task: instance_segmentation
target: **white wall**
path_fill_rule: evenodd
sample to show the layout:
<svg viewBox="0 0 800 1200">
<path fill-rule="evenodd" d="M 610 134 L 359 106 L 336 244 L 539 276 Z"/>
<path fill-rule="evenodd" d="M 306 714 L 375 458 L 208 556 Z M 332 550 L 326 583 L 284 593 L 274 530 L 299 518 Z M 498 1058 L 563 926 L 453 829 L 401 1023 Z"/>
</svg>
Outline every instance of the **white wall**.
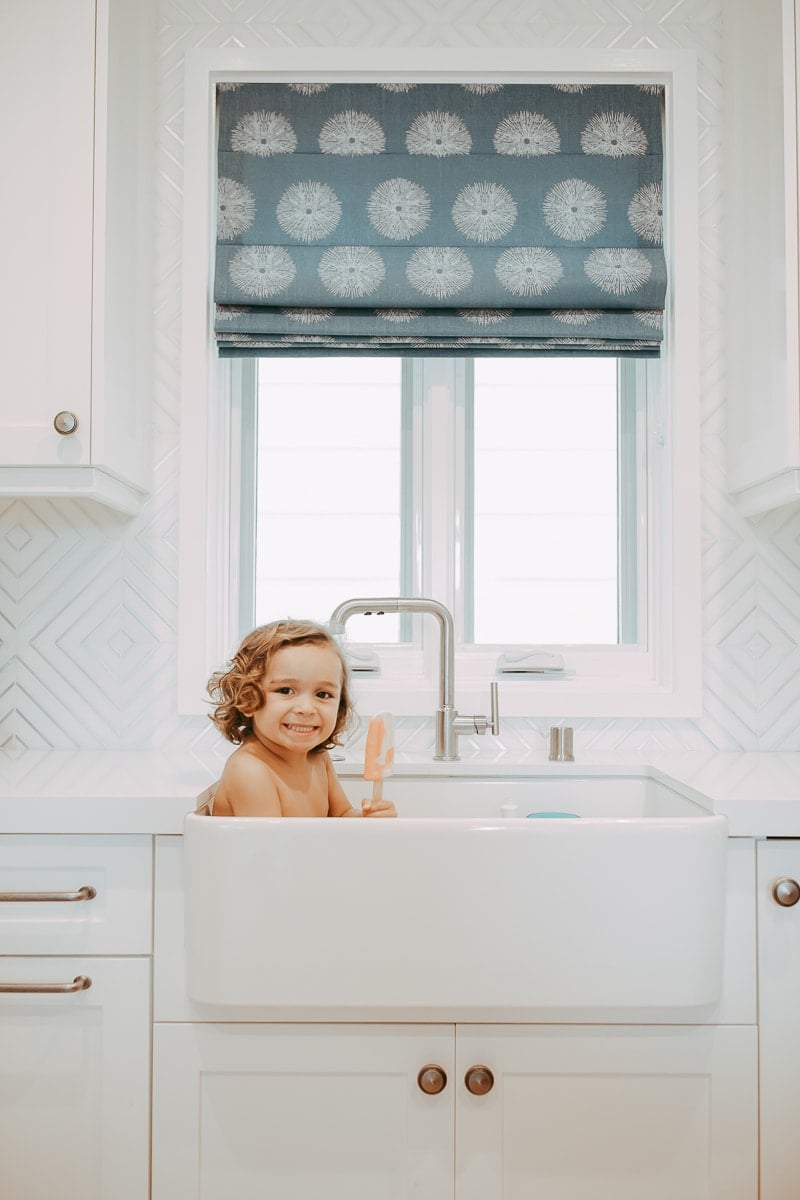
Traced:
<svg viewBox="0 0 800 1200">
<path fill-rule="evenodd" d="M 602 721 L 578 723 L 577 745 L 646 747 L 651 743 L 690 748 L 800 751 L 800 511 L 778 512 L 753 523 L 737 516 L 725 490 L 725 365 L 722 335 L 724 197 L 722 193 L 722 0 L 508 0 L 297 0 L 290 5 L 274 0 L 162 0 L 159 13 L 156 284 L 154 300 L 154 489 L 142 518 L 127 523 L 83 501 L 0 503 L 0 746 L 12 754 L 27 747 L 129 748 L 216 742 L 208 721 L 175 717 L 177 592 L 180 312 L 183 56 L 193 46 L 409 46 L 659 48 L 695 48 L 699 59 L 698 130 L 700 186 L 704 608 L 704 717 L 696 721 Z M 507 723 L 503 743 L 540 746 L 543 723 L 519 720 Z M 405 720 L 401 736 L 423 749 L 433 742 L 430 721 Z M 480 750 L 492 753 L 492 739 L 486 738 Z"/>
</svg>

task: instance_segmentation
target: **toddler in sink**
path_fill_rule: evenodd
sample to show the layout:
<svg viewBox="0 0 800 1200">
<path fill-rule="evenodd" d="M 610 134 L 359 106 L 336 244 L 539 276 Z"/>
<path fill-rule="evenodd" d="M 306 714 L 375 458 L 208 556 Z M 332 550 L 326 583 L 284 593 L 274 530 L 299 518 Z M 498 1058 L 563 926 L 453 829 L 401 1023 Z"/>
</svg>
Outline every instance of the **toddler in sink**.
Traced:
<svg viewBox="0 0 800 1200">
<path fill-rule="evenodd" d="M 207 686 L 215 708 L 210 718 L 225 737 L 239 747 L 227 759 L 213 802 L 212 815 L 226 816 L 367 817 L 393 817 L 397 814 L 391 802 L 365 800 L 360 811 L 351 806 L 333 768 L 327 749 L 338 744 L 352 714 L 347 668 L 341 651 L 325 627 L 308 622 L 282 620 L 258 627 L 245 637 L 227 669 L 214 673 Z"/>
</svg>

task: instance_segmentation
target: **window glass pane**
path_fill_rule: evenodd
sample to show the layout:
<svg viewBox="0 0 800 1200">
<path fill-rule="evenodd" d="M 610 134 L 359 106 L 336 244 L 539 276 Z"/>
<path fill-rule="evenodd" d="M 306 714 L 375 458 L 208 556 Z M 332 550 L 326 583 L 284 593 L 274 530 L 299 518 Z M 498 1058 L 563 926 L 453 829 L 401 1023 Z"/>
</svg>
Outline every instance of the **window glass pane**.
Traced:
<svg viewBox="0 0 800 1200">
<path fill-rule="evenodd" d="M 401 545 L 401 364 L 399 359 L 364 357 L 356 358 L 270 358 L 259 362 L 255 620 L 259 623 L 287 616 L 326 622 L 336 604 L 350 596 L 400 595 Z M 390 642 L 399 640 L 399 617 L 354 617 L 347 623 L 349 640 Z"/>
<path fill-rule="evenodd" d="M 475 643 L 554 643 L 615 644 L 618 638 L 617 365 L 615 359 L 506 359 L 480 358 L 475 363 L 474 416 L 474 496 L 473 509 L 474 601 L 473 624 Z"/>
</svg>

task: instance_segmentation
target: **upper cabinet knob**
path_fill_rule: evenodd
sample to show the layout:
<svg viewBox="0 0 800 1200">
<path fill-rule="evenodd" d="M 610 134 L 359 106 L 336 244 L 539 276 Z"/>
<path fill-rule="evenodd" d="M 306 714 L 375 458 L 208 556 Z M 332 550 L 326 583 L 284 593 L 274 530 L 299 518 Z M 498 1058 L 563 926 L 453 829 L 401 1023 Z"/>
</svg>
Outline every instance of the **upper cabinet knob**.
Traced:
<svg viewBox="0 0 800 1200">
<path fill-rule="evenodd" d="M 61 435 L 66 436 L 72 434 L 77 430 L 79 424 L 78 417 L 73 413 L 65 410 L 57 413 L 53 422 L 54 429 Z"/>
<path fill-rule="evenodd" d="M 487 1067 L 483 1065 L 475 1065 L 466 1072 L 465 1079 L 465 1084 L 468 1090 L 471 1094 L 481 1096 L 487 1094 L 492 1088 L 494 1084 L 494 1077 L 492 1071 Z"/>
<path fill-rule="evenodd" d="M 433 1064 L 428 1064 L 419 1071 L 417 1079 L 418 1085 L 423 1092 L 430 1095 L 434 1095 L 439 1093 L 445 1088 L 447 1080 L 446 1074 L 440 1066 Z"/>
<path fill-rule="evenodd" d="M 780 905 L 784 907 L 791 907 L 798 903 L 800 899 L 800 886 L 795 880 L 788 877 L 782 877 L 777 879 L 773 882 L 771 891 L 773 899 Z"/>
</svg>

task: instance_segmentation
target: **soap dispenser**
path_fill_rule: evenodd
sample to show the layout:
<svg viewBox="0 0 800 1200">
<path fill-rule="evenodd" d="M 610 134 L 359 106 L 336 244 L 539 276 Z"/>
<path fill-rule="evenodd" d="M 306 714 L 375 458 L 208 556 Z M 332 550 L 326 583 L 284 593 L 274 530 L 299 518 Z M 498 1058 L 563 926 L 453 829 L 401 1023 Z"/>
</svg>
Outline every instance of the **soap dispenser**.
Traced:
<svg viewBox="0 0 800 1200">
<path fill-rule="evenodd" d="M 573 743 L 573 728 L 562 724 L 558 724 L 551 727 L 549 733 L 549 761 L 558 762 L 574 762 Z"/>
</svg>

